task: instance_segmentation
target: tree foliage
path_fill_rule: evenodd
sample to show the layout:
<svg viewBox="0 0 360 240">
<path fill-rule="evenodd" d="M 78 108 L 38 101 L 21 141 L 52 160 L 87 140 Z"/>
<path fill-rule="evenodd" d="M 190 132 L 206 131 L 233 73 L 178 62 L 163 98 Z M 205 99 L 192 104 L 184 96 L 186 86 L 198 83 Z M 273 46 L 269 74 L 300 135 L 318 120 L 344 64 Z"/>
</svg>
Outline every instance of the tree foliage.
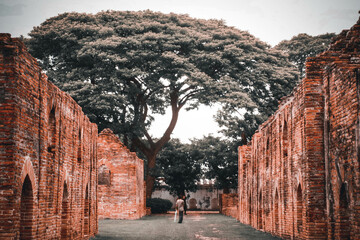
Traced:
<svg viewBox="0 0 360 240">
<path fill-rule="evenodd" d="M 248 140 L 252 136 L 254 132 L 263 121 L 267 119 L 269 115 L 273 113 L 277 108 L 277 102 L 281 97 L 289 94 L 297 82 L 289 82 L 288 87 L 284 87 L 284 82 L 279 81 L 280 77 L 271 83 L 275 85 L 280 84 L 282 87 L 270 85 L 272 90 L 268 92 L 263 92 L 263 88 L 259 87 L 256 87 L 257 90 L 253 92 L 252 99 L 257 104 L 257 108 L 255 110 L 243 108 L 233 108 L 231 105 L 224 108 L 225 110 L 218 113 L 217 118 L 218 123 L 225 128 L 223 131 L 226 136 L 236 141 L 242 141 L 241 135 L 247 136 Z M 305 77 L 306 58 L 312 57 L 326 50 L 331 42 L 331 39 L 336 35 L 333 33 L 328 33 L 316 36 L 313 36 L 303 33 L 293 37 L 291 40 L 286 40 L 282 41 L 270 51 L 281 51 L 287 55 L 288 61 L 292 63 L 297 69 L 298 80 Z M 293 68 L 288 69 L 289 74 L 294 74 Z M 264 98 L 270 100 L 266 101 L 263 101 Z M 288 63 L 283 62 L 284 66 Z M 266 94 L 271 93 L 270 96 Z"/>
<path fill-rule="evenodd" d="M 267 118 L 277 110 L 279 101 L 282 97 L 288 95 L 298 83 L 298 75 L 295 67 L 292 65 L 281 51 L 276 49 L 269 49 L 265 52 L 258 55 L 255 61 L 257 68 L 251 71 L 250 80 L 251 84 L 245 88 L 248 96 L 252 105 L 241 104 L 237 101 L 232 101 L 232 99 L 227 99 L 221 102 L 223 108 L 216 114 L 216 121 L 222 129 L 221 132 L 229 139 L 234 142 L 242 143 L 250 139 L 260 124 L 264 122 Z"/>
<path fill-rule="evenodd" d="M 238 169 L 238 164 L 237 149 L 238 145 L 231 142 L 227 140 L 220 139 L 219 137 L 207 136 L 202 139 L 198 139 L 192 140 L 191 149 L 191 155 L 193 160 L 197 162 L 201 162 L 204 168 L 203 173 L 204 177 L 208 179 L 215 179 L 215 188 L 222 189 L 226 190 L 232 188 L 237 189 Z"/>
<path fill-rule="evenodd" d="M 251 133 L 259 123 L 276 109 L 278 99 L 289 92 L 296 83 L 296 75 L 286 57 L 279 51 L 273 49 L 247 32 L 226 26 L 223 21 L 194 19 L 187 15 L 165 14 L 148 11 L 132 12 L 108 11 L 95 14 L 65 13 L 49 19 L 33 29 L 30 34 L 31 38 L 27 42 L 31 54 L 37 58 L 50 79 L 63 90 L 68 92 L 80 105 L 92 121 L 97 123 L 100 130 L 108 127 L 121 137 L 124 143 L 132 149 L 139 149 L 147 157 L 147 196 L 151 195 L 155 178 L 149 174 L 156 165 L 156 156 L 163 146 L 170 140 L 170 136 L 176 124 L 180 110 L 184 108 L 188 110 L 196 108 L 201 104 L 211 104 L 220 101 L 224 107 L 218 118 L 220 124 L 230 127 L 227 135 L 239 136 L 238 131 Z M 155 113 L 164 114 L 168 106 L 172 112 L 172 118 L 166 130 L 159 139 L 154 139 L 148 132 Z M 244 109 L 246 114 L 241 114 Z"/>
<path fill-rule="evenodd" d="M 177 139 L 170 140 L 159 153 L 157 159 L 157 166 L 155 175 L 165 182 L 168 190 L 175 195 L 183 195 L 185 191 L 196 191 L 197 187 L 196 183 L 202 178 L 215 179 L 215 183 L 214 187 L 220 189 L 229 189 L 237 187 L 237 174 L 238 168 L 237 145 L 227 140 L 221 139 L 218 137 L 208 136 L 201 139 L 193 139 L 190 144 L 183 144 Z"/>
<path fill-rule="evenodd" d="M 322 52 L 326 50 L 331 42 L 331 40 L 335 35 L 335 33 L 328 33 L 316 36 L 313 36 L 303 33 L 293 37 L 291 40 L 285 40 L 280 42 L 275 48 L 283 51 L 287 53 L 289 59 L 298 69 L 299 73 L 299 77 L 301 78 L 305 77 L 305 69 L 306 59 L 309 57 L 313 57 Z"/>
<path fill-rule="evenodd" d="M 164 147 L 159 153 L 157 159 L 157 170 L 155 175 L 163 178 L 167 186 L 169 191 L 173 194 L 179 196 L 184 195 L 185 191 L 191 191 L 195 192 L 197 188 L 196 182 L 200 181 L 201 173 L 201 162 L 198 158 L 194 159 L 193 156 L 191 145 L 182 143 L 177 139 L 171 139 Z"/>
</svg>

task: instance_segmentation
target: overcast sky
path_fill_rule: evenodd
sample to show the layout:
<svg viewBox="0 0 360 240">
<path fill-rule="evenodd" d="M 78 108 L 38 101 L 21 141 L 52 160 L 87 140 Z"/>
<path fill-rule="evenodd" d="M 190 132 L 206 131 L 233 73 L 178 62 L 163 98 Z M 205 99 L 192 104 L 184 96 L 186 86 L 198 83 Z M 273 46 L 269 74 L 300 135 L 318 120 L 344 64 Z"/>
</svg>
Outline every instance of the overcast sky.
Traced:
<svg viewBox="0 0 360 240">
<path fill-rule="evenodd" d="M 266 42 L 273 46 L 282 40 L 290 38 L 300 33 L 307 33 L 311 35 L 316 35 L 331 32 L 339 33 L 341 30 L 350 28 L 359 19 L 360 0 L 125 0 L 26 0 L 0 0 L 0 32 L 10 33 L 14 38 L 22 35 L 27 36 L 34 26 L 38 26 L 49 17 L 55 16 L 61 13 L 74 11 L 79 12 L 96 13 L 103 10 L 128 10 L 135 11 L 148 9 L 165 13 L 177 13 L 188 14 L 192 17 L 207 19 L 223 19 L 230 26 L 234 26 L 242 30 L 246 30 L 261 40 Z M 211 120 L 213 112 L 206 110 L 185 114 L 181 111 L 179 121 L 172 136 L 184 140 L 195 137 L 200 138 L 204 134 L 216 131 L 217 125 Z M 156 135 L 166 128 L 167 121 L 166 117 L 158 121 L 152 132 Z"/>
</svg>

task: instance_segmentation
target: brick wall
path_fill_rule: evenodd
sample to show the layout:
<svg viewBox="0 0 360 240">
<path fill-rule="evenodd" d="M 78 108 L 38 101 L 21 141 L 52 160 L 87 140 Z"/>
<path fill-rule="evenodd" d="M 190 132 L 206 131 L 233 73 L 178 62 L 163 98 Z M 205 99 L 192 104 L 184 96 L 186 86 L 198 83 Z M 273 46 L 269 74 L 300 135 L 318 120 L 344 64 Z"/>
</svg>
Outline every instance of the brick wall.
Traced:
<svg viewBox="0 0 360 240">
<path fill-rule="evenodd" d="M 97 233 L 97 199 L 96 195 L 97 173 L 96 143 L 97 137 L 97 126 L 91 123 L 74 100 L 47 80 L 47 76 L 43 74 L 35 59 L 29 55 L 21 41 L 11 38 L 9 34 L 0 34 L 0 239 L 34 238 L 39 239 L 85 239 Z"/>
<path fill-rule="evenodd" d="M 144 182 L 144 168 L 143 160 L 139 159 L 135 153 L 131 152 L 122 144 L 117 136 L 109 129 L 105 129 L 99 134 L 98 141 L 98 156 L 99 180 L 98 193 L 99 203 L 98 201 L 99 215 L 100 219 L 108 218 L 113 219 L 137 219 L 146 215 L 146 207 L 144 191 L 145 187 Z"/>
<path fill-rule="evenodd" d="M 360 61 L 360 20 L 348 31 L 343 31 L 334 41 L 329 50 L 313 58 L 309 58 L 306 67 L 306 76 L 289 97 L 283 99 L 276 113 L 260 126 L 249 145 L 239 147 L 239 220 L 254 227 L 288 239 L 360 239 L 360 98 L 359 75 Z"/>
<path fill-rule="evenodd" d="M 239 202 L 237 193 L 232 193 L 228 194 L 221 194 L 221 210 L 220 208 L 221 213 L 227 216 L 233 217 L 233 218 L 237 219 L 239 218 L 238 213 L 238 202 Z"/>
</svg>

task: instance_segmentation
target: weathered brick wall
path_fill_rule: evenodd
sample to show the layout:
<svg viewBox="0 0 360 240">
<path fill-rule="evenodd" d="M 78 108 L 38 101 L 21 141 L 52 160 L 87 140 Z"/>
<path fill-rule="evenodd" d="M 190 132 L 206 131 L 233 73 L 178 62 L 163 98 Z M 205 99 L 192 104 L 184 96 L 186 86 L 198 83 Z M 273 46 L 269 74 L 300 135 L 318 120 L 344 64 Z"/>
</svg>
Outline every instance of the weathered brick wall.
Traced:
<svg viewBox="0 0 360 240">
<path fill-rule="evenodd" d="M 324 149 L 325 169 L 326 193 L 328 234 L 329 238 L 342 239 L 360 239 L 360 138 L 360 71 L 360 19 L 357 24 L 349 31 L 343 31 L 331 49 L 332 51 L 325 55 L 333 58 L 332 64 L 328 65 L 323 74 L 325 102 L 324 127 L 325 145 Z M 337 55 L 331 52 L 341 52 Z"/>
<path fill-rule="evenodd" d="M 0 34 L 0 239 L 17 239 L 21 238 L 48 239 L 85 239 L 95 234 L 98 228 L 97 221 L 97 200 L 96 196 L 97 174 L 96 142 L 97 138 L 97 126 L 91 123 L 73 99 L 48 81 L 46 75 L 42 73 L 35 59 L 28 54 L 24 45 L 17 39 L 11 38 L 9 34 Z"/>
<path fill-rule="evenodd" d="M 331 46 L 329 50 L 313 58 L 308 58 L 306 76 L 290 96 L 283 99 L 277 112 L 261 125 L 249 145 L 239 147 L 239 220 L 256 228 L 269 232 L 287 239 L 360 239 L 360 112 L 360 89 L 359 85 L 360 51 L 360 20 L 351 29 L 340 34 Z"/>
<path fill-rule="evenodd" d="M 105 129 L 99 134 L 98 141 L 98 166 L 99 170 L 98 203 L 99 218 L 102 219 L 106 218 L 115 219 L 137 219 L 146 215 L 146 207 L 144 191 L 145 187 L 144 180 L 143 160 L 139 159 L 135 153 L 131 152 L 123 145 L 118 137 L 109 129 Z"/>
<path fill-rule="evenodd" d="M 220 208 L 221 213 L 227 216 L 233 217 L 233 218 L 237 219 L 239 218 L 238 213 L 238 202 L 239 202 L 237 193 L 232 193 L 228 194 L 221 194 L 221 210 Z"/>
</svg>

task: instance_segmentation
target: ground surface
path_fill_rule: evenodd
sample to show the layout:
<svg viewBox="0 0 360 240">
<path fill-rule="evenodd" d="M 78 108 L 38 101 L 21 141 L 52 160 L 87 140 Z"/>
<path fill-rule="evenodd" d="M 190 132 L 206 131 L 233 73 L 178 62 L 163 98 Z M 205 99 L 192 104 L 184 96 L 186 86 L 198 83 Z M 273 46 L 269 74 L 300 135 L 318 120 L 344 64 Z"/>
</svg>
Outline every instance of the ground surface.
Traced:
<svg viewBox="0 0 360 240">
<path fill-rule="evenodd" d="M 147 216 L 139 220 L 99 220 L 99 232 L 94 239 L 98 240 L 102 239 L 106 240 L 125 239 L 154 239 L 158 240 L 177 239 L 187 240 L 196 239 L 205 240 L 234 239 L 244 240 L 249 239 L 254 240 L 261 239 L 265 239 L 269 240 L 274 239 L 280 239 L 274 237 L 269 234 L 259 231 L 238 222 L 234 219 L 220 214 L 209 214 L 191 213 L 185 216 L 182 225 L 174 221 L 174 213 L 168 214 Z"/>
</svg>

